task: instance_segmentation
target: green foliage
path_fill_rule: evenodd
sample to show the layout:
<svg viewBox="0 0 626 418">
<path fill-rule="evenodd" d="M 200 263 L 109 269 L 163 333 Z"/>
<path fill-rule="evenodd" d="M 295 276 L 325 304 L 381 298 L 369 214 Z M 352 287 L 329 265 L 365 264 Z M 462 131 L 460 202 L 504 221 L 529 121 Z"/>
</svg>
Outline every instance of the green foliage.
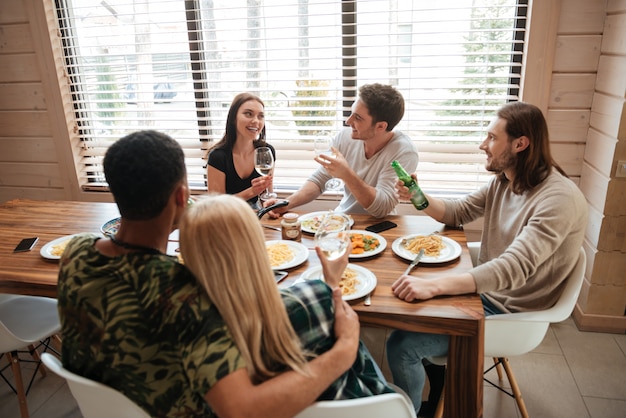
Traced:
<svg viewBox="0 0 626 418">
<path fill-rule="evenodd" d="M 115 118 L 119 116 L 119 112 L 114 109 L 123 107 L 124 105 L 117 88 L 115 76 L 110 73 L 110 67 L 106 61 L 106 57 L 101 57 L 97 59 L 99 64 L 96 67 L 97 86 L 96 101 L 98 109 L 97 115 L 102 119 L 102 123 L 109 125 L 113 124 Z"/>
<path fill-rule="evenodd" d="M 301 135 L 308 135 L 312 136 L 317 135 L 325 131 L 324 127 L 334 126 L 335 122 L 335 112 L 334 100 L 329 99 L 329 91 L 325 89 L 331 84 L 326 80 L 300 80 L 296 82 L 298 88 L 296 92 L 296 99 L 291 103 L 292 111 L 296 124 Z"/>
</svg>

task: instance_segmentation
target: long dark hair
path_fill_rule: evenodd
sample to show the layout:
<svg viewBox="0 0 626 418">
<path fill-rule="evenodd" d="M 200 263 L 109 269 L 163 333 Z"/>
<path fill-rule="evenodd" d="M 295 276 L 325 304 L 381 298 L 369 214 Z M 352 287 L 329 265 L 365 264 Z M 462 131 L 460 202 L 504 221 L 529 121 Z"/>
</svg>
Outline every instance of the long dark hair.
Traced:
<svg viewBox="0 0 626 418">
<path fill-rule="evenodd" d="M 232 148 L 236 141 L 237 133 L 237 116 L 239 108 L 246 102 L 252 100 L 256 101 L 265 107 L 264 102 L 257 96 L 251 93 L 245 92 L 235 96 L 230 106 L 227 117 L 225 132 L 221 140 L 216 143 L 212 148 Z M 265 146 L 266 129 L 265 124 L 258 137 L 254 142 L 255 148 L 262 146 Z"/>
<path fill-rule="evenodd" d="M 506 121 L 506 130 L 509 142 L 524 135 L 529 139 L 529 146 L 517 154 L 514 182 L 510 185 L 514 193 L 520 194 L 533 188 L 544 180 L 549 174 L 554 166 L 562 175 L 567 176 L 563 169 L 555 162 L 551 155 L 547 123 L 540 109 L 532 104 L 521 102 L 512 102 L 501 107 L 497 113 L 497 117 Z M 505 180 L 504 173 L 500 173 L 500 178 Z"/>
</svg>

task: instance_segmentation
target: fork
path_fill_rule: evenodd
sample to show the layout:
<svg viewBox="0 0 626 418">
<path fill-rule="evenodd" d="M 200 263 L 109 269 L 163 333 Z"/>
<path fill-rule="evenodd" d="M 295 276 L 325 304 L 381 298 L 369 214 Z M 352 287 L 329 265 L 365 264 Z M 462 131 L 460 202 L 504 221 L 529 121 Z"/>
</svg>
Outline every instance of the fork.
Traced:
<svg viewBox="0 0 626 418">
<path fill-rule="evenodd" d="M 372 292 L 368 293 L 365 299 L 364 304 L 366 306 L 370 306 L 371 304 L 371 293 Z"/>
</svg>

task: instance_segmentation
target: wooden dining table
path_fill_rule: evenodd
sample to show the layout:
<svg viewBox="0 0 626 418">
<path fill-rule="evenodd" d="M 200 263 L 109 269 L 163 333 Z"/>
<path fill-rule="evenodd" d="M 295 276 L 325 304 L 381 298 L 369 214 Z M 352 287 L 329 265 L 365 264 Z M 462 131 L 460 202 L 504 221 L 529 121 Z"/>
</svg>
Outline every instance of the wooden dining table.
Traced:
<svg viewBox="0 0 626 418">
<path fill-rule="evenodd" d="M 420 263 L 412 274 L 428 279 L 468 271 L 472 266 L 463 230 L 447 227 L 426 216 L 412 215 L 395 215 L 386 217 L 398 226 L 380 233 L 388 243 L 383 251 L 371 257 L 351 259 L 350 263 L 363 267 L 375 275 L 377 283 L 371 295 L 371 305 L 365 306 L 363 297 L 349 302 L 358 315 L 362 325 L 450 335 L 450 341 L 445 388 L 444 417 L 474 418 L 483 416 L 483 386 L 482 382 L 483 362 L 484 314 L 480 297 L 475 294 L 439 297 L 425 301 L 406 302 L 397 298 L 390 289 L 393 283 L 411 262 L 393 252 L 392 243 L 405 235 L 436 233 L 456 241 L 461 247 L 460 257 L 443 263 Z M 84 232 L 101 232 L 101 226 L 120 215 L 113 203 L 16 199 L 0 204 L 0 292 L 52 297 L 56 297 L 58 261 L 45 258 L 40 254 L 41 248 L 47 243 L 64 236 Z M 319 260 L 314 250 L 314 236 L 304 232 L 301 243 L 309 249 L 309 256 L 300 264 L 288 269 L 289 275 L 279 285 L 285 287 L 298 280 L 302 274 L 319 265 Z M 265 216 L 261 221 L 267 241 L 281 239 L 280 222 Z M 382 221 L 367 215 L 352 214 L 353 230 L 364 230 L 367 226 Z M 39 241 L 31 251 L 14 253 L 14 247 L 24 238 L 39 237 Z"/>
</svg>

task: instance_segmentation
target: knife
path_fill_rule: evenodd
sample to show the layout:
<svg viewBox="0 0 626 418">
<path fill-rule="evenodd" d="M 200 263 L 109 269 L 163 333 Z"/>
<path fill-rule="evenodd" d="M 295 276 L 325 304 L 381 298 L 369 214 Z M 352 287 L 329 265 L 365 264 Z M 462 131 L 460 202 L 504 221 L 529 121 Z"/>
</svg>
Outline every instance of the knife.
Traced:
<svg viewBox="0 0 626 418">
<path fill-rule="evenodd" d="M 404 275 L 406 275 L 418 264 L 424 253 L 424 249 L 422 248 L 416 256 L 415 258 L 407 268 L 403 274 Z"/>
</svg>

